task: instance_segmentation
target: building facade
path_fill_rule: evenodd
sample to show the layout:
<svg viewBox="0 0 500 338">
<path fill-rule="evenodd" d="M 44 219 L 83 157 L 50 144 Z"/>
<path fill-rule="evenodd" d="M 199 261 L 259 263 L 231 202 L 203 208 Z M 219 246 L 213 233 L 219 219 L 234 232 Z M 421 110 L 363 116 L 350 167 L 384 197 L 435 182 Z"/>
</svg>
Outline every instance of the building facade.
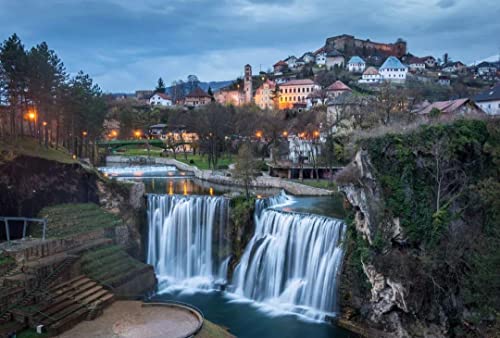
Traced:
<svg viewBox="0 0 500 338">
<path fill-rule="evenodd" d="M 184 104 L 189 107 L 196 107 L 208 104 L 212 101 L 212 97 L 209 95 L 199 87 L 196 87 L 194 90 L 185 97 Z"/>
<path fill-rule="evenodd" d="M 477 104 L 486 114 L 491 115 L 500 115 L 500 83 L 492 88 L 477 95 L 474 100 Z"/>
<path fill-rule="evenodd" d="M 163 93 L 155 93 L 154 95 L 150 97 L 149 102 L 150 105 L 153 106 L 166 106 L 164 107 L 172 106 L 173 104 L 172 99 L 167 94 Z"/>
<path fill-rule="evenodd" d="M 300 80 L 295 80 L 289 81 L 280 85 L 279 96 L 279 109 L 289 109 L 293 108 L 297 104 L 303 104 L 305 108 L 307 104 L 307 98 L 311 93 L 322 88 L 312 80 L 308 79 L 302 79 Z"/>
<path fill-rule="evenodd" d="M 275 98 L 276 92 L 275 94 L 276 85 L 274 82 L 267 79 L 260 87 L 256 90 L 254 98 L 255 104 L 262 109 L 273 109 L 275 106 Z"/>
<path fill-rule="evenodd" d="M 399 59 L 393 56 L 389 56 L 380 68 L 379 71 L 380 74 L 384 80 L 392 82 L 405 82 L 407 77 L 408 69 L 405 65 L 403 65 Z"/>
<path fill-rule="evenodd" d="M 347 66 L 348 72 L 361 73 L 365 70 L 366 67 L 366 64 L 364 60 L 358 56 L 354 56 L 348 61 Z"/>
<path fill-rule="evenodd" d="M 383 79 L 378 70 L 374 67 L 369 67 L 363 72 L 362 77 L 358 82 L 360 83 L 369 84 L 375 84 L 381 82 Z"/>
</svg>

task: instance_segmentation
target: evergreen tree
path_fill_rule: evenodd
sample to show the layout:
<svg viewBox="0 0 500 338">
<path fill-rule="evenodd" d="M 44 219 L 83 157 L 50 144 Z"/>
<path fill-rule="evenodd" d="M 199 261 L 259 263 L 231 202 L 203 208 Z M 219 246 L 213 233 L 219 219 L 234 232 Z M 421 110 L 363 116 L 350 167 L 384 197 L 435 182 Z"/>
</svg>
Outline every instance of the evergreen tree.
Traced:
<svg viewBox="0 0 500 338">
<path fill-rule="evenodd" d="M 155 93 L 164 93 L 166 92 L 166 88 L 163 80 L 161 77 L 158 79 L 157 86 L 155 89 Z"/>
<path fill-rule="evenodd" d="M 211 98 L 211 101 L 214 102 L 215 102 L 215 98 L 212 90 L 210 86 L 209 87 L 207 93 Z"/>
</svg>

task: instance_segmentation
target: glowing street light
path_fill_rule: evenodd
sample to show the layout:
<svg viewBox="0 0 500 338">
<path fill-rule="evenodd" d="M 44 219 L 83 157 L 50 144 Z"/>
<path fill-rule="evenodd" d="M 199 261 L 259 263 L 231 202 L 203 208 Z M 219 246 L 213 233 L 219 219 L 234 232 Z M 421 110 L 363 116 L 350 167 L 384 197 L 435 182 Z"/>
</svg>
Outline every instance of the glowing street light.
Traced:
<svg viewBox="0 0 500 338">
<path fill-rule="evenodd" d="M 320 136 L 320 132 L 316 130 L 316 131 L 313 132 L 314 137 L 319 137 Z"/>
<path fill-rule="evenodd" d="M 82 134 L 85 138 L 88 134 L 87 131 L 83 131 Z"/>
<path fill-rule="evenodd" d="M 282 135 L 284 136 L 282 137 L 288 137 L 288 132 L 287 131 L 283 131 Z"/>
<path fill-rule="evenodd" d="M 36 113 L 34 112 L 29 112 L 28 115 L 28 119 L 32 121 L 35 121 L 36 119 Z"/>
<path fill-rule="evenodd" d="M 256 137 L 258 138 L 262 138 L 263 134 L 262 131 L 257 131 L 255 134 Z"/>
<path fill-rule="evenodd" d="M 141 136 L 141 131 L 137 130 L 135 132 L 134 130 L 134 135 L 136 138 L 140 138 Z"/>
<path fill-rule="evenodd" d="M 45 121 L 43 121 L 42 124 L 45 128 L 47 126 L 47 122 Z"/>
<path fill-rule="evenodd" d="M 117 137 L 118 133 L 116 130 L 112 130 L 111 133 L 112 137 Z"/>
</svg>

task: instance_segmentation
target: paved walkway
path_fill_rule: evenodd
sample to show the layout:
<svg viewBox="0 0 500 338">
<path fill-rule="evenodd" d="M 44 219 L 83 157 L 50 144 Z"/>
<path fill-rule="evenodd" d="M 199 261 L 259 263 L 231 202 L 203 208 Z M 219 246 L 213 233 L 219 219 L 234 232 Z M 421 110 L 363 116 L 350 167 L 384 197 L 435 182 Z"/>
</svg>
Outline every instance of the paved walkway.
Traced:
<svg viewBox="0 0 500 338">
<path fill-rule="evenodd" d="M 197 317 L 190 312 L 181 308 L 159 306 L 143 307 L 142 302 L 134 301 L 117 301 L 105 309 L 103 315 L 92 321 L 83 321 L 73 328 L 56 337 L 63 338 L 86 338 L 90 337 L 101 338 L 175 338 L 186 337 L 198 327 L 199 321 Z"/>
</svg>

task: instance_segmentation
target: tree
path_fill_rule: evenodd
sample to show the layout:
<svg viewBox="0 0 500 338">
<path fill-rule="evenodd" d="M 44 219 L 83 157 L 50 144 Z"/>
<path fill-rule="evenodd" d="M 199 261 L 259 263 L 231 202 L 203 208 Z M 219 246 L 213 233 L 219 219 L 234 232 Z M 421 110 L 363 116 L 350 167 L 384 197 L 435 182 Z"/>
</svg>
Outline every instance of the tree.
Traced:
<svg viewBox="0 0 500 338">
<path fill-rule="evenodd" d="M 27 56 L 23 45 L 17 35 L 13 34 L 0 46 L 0 61 L 2 65 L 0 77 L 3 87 L 8 98 L 10 113 L 10 132 L 13 136 L 17 135 L 16 121 L 19 122 L 19 130 L 22 135 L 23 131 L 23 109 L 26 105 L 26 96 Z"/>
<path fill-rule="evenodd" d="M 209 86 L 207 93 L 211 98 L 211 101 L 214 102 L 215 102 L 215 100 L 213 92 L 211 86 Z"/>
<path fill-rule="evenodd" d="M 247 143 L 243 143 L 240 147 L 238 153 L 235 165 L 235 167 L 232 172 L 234 178 L 242 182 L 245 188 L 246 196 L 247 200 L 250 198 L 249 189 L 251 183 L 259 173 L 259 162 L 255 158 L 251 146 Z"/>
<path fill-rule="evenodd" d="M 163 79 L 160 77 L 158 80 L 157 85 L 155 89 L 155 93 L 164 93 L 166 92 L 166 88 Z"/>
</svg>

